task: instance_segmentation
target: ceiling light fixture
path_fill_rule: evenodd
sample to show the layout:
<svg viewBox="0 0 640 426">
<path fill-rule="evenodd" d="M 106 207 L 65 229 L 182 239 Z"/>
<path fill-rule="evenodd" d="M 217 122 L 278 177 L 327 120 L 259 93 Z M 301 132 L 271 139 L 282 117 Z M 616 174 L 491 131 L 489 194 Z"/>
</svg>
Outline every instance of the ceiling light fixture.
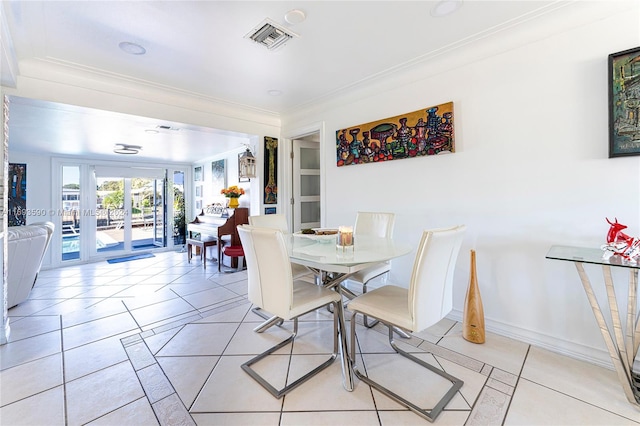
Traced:
<svg viewBox="0 0 640 426">
<path fill-rule="evenodd" d="M 134 55 L 143 55 L 146 53 L 146 49 L 142 46 L 136 43 L 130 42 L 122 42 L 120 43 L 119 44 L 119 48 L 126 53 Z"/>
<path fill-rule="evenodd" d="M 282 95 L 282 91 L 275 89 L 271 89 L 273 90 L 268 90 L 267 94 L 268 93 L 271 96 L 278 96 Z"/>
<path fill-rule="evenodd" d="M 431 16 L 436 17 L 443 17 L 453 13 L 457 11 L 462 6 L 463 2 L 462 0 L 441 0 L 432 8 L 430 12 Z"/>
<path fill-rule="evenodd" d="M 284 16 L 285 21 L 288 23 L 293 25 L 301 23 L 306 19 L 306 14 L 302 11 L 297 9 L 293 9 L 293 10 L 288 11 Z"/>
<path fill-rule="evenodd" d="M 138 154 L 142 147 L 137 145 L 119 144 L 115 144 L 114 150 L 113 151 L 114 153 L 127 155 Z"/>
</svg>

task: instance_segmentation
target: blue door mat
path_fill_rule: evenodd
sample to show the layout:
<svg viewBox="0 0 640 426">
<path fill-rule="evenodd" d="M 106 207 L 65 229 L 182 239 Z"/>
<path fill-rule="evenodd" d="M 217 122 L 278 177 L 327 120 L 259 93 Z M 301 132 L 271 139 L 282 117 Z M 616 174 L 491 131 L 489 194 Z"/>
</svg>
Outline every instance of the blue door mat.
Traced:
<svg viewBox="0 0 640 426">
<path fill-rule="evenodd" d="M 118 263 L 120 263 L 135 260 L 142 259 L 155 257 L 153 254 L 149 253 L 143 253 L 145 254 L 140 254 L 122 257 L 118 258 L 108 259 L 107 262 L 111 264 Z"/>
</svg>

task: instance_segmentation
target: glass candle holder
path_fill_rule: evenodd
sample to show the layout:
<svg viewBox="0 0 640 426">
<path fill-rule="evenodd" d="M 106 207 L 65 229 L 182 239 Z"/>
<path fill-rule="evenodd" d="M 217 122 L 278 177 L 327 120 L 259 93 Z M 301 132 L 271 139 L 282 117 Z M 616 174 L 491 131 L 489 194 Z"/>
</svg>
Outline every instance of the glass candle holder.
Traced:
<svg viewBox="0 0 640 426">
<path fill-rule="evenodd" d="M 354 239 L 353 232 L 353 228 L 349 226 L 340 226 L 338 230 L 337 248 L 343 250 L 341 251 L 351 250 L 353 249 Z"/>
</svg>

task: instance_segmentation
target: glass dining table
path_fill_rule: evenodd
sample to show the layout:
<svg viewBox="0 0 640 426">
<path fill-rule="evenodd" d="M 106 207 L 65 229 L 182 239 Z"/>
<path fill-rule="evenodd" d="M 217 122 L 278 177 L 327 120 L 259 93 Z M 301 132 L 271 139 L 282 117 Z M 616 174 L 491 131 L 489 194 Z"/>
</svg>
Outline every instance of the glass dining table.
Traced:
<svg viewBox="0 0 640 426">
<path fill-rule="evenodd" d="M 626 260 L 616 255 L 608 257 L 603 255 L 603 250 L 596 248 L 573 247 L 567 246 L 552 246 L 547 253 L 546 258 L 574 263 L 596 320 L 616 371 L 621 385 L 628 400 L 633 405 L 640 406 L 640 372 L 634 369 L 640 345 L 640 308 L 638 304 L 638 272 L 640 268 L 640 264 Z M 598 265 L 602 267 L 606 297 L 608 303 L 609 321 L 606 320 L 589 278 L 584 268 L 584 264 Z M 621 317 L 622 312 L 619 308 L 611 267 L 627 269 L 629 273 L 626 314 L 626 327 Z M 622 290 L 622 285 L 618 285 L 618 290 Z"/>
<path fill-rule="evenodd" d="M 353 274 L 373 264 L 402 256 L 410 253 L 413 249 L 409 244 L 398 242 L 390 239 L 382 238 L 359 236 L 355 238 L 353 246 L 344 248 L 336 245 L 336 239 L 327 238 L 317 239 L 306 237 L 301 234 L 291 234 L 286 237 L 289 257 L 291 262 L 305 266 L 315 273 L 316 284 L 331 288 L 341 294 L 341 283 L 346 280 Z M 343 304 L 338 304 L 340 353 L 344 388 L 349 391 L 353 391 L 353 376 L 347 343 L 347 333 L 345 324 Z"/>
</svg>

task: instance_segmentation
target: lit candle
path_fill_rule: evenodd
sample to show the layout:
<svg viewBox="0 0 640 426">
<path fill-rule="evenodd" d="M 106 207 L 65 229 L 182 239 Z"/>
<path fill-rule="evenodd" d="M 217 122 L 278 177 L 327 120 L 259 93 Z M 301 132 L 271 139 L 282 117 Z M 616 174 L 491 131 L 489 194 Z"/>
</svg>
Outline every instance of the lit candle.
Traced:
<svg viewBox="0 0 640 426">
<path fill-rule="evenodd" d="M 352 227 L 342 226 L 339 227 L 338 240 L 338 244 L 341 246 L 352 246 L 353 244 L 353 231 Z"/>
</svg>

